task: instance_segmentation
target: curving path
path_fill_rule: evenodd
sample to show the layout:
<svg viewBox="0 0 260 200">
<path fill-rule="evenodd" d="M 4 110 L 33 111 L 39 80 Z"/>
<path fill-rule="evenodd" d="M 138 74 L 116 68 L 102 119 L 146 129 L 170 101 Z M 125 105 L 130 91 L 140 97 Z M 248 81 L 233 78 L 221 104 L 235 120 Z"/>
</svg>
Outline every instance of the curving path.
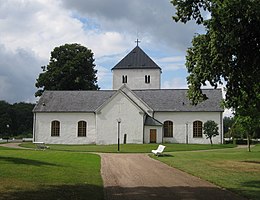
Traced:
<svg viewBox="0 0 260 200">
<path fill-rule="evenodd" d="M 210 183 L 171 167 L 156 160 L 152 159 L 147 155 L 143 154 L 101 154 L 101 172 L 103 179 L 105 189 L 104 190 L 106 200 L 122 199 L 125 200 L 153 200 L 157 199 L 161 200 L 170 199 L 178 200 L 182 199 L 189 200 L 226 200 L 241 200 L 245 199 L 230 192 L 220 188 Z"/>
</svg>

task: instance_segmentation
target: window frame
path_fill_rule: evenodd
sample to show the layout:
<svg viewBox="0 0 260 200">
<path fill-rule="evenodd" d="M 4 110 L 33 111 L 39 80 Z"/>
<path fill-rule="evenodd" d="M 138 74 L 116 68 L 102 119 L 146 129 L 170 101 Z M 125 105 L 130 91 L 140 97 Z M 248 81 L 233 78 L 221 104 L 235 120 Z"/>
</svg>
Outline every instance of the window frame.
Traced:
<svg viewBox="0 0 260 200">
<path fill-rule="evenodd" d="M 150 75 L 145 75 L 145 82 L 146 84 L 150 84 Z"/>
<path fill-rule="evenodd" d="M 59 137 L 60 135 L 60 121 L 56 120 L 53 120 L 51 123 L 51 137 Z"/>
<path fill-rule="evenodd" d="M 127 75 L 122 75 L 122 83 L 127 83 Z"/>
<path fill-rule="evenodd" d="M 164 121 L 163 126 L 163 137 L 165 137 L 169 138 L 173 137 L 173 122 L 170 120 L 166 120 L 168 121 Z"/>
<path fill-rule="evenodd" d="M 77 131 L 78 129 L 77 133 L 77 136 L 80 137 L 87 137 L 87 122 L 83 120 L 79 121 L 78 122 Z"/>
<path fill-rule="evenodd" d="M 199 120 L 197 120 L 193 122 L 193 138 L 202 138 L 203 136 L 203 122 Z"/>
</svg>

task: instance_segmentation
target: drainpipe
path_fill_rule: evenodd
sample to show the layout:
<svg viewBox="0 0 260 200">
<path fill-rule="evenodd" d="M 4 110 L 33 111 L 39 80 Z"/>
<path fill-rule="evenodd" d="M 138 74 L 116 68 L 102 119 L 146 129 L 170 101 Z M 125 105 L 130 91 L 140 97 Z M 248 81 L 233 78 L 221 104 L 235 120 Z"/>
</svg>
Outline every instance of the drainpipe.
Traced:
<svg viewBox="0 0 260 200">
<path fill-rule="evenodd" d="M 223 137 L 224 139 L 223 132 L 223 114 L 224 113 L 220 112 L 220 141 L 221 139 L 220 143 L 223 144 Z"/>
<path fill-rule="evenodd" d="M 36 122 L 36 114 L 34 111 L 34 115 L 33 128 L 33 142 L 35 142 L 35 136 Z"/>
</svg>

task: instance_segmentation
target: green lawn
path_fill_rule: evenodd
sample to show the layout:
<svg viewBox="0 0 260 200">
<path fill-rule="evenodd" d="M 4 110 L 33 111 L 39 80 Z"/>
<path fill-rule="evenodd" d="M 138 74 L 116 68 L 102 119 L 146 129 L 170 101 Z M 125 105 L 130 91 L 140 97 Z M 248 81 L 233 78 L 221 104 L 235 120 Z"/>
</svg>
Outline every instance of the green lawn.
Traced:
<svg viewBox="0 0 260 200">
<path fill-rule="evenodd" d="M 247 149 L 236 149 L 238 148 L 219 150 L 208 151 L 192 152 L 181 152 L 167 153 L 166 156 L 157 158 L 156 156 L 151 156 L 169 165 L 177 168 L 201 178 L 209 181 L 234 192 L 251 199 L 260 199 L 260 145 L 256 145 L 252 150 L 252 152 L 248 152 Z"/>
<path fill-rule="evenodd" d="M 16 150 L 0 147 L 0 199 L 13 199 L 17 200 L 22 199 L 54 200 L 58 199 L 60 200 L 77 199 L 103 199 L 103 185 L 100 173 L 100 158 L 98 155 L 82 153 L 55 151 Z"/>
<path fill-rule="evenodd" d="M 103 188 L 102 179 L 100 173 L 100 156 L 85 152 L 117 152 L 117 145 L 50 145 L 50 149 L 44 151 L 11 149 L 0 147 L 0 199 L 37 199 L 41 200 L 46 199 L 103 199 Z M 158 158 L 153 156 L 152 157 L 194 175 L 210 181 L 220 186 L 252 199 L 259 199 L 260 195 L 260 145 L 252 148 L 252 152 L 247 152 L 247 149 L 228 148 L 234 145 L 196 145 L 174 144 L 166 144 L 166 156 Z M 152 149 L 156 149 L 159 144 L 132 145 L 129 144 L 125 145 L 120 145 L 121 152 L 133 153 L 134 152 L 151 152 Z M 33 143 L 24 143 L 22 146 L 34 148 Z M 207 150 L 211 148 L 211 151 L 195 151 L 198 150 Z"/>
<path fill-rule="evenodd" d="M 113 153 L 117 152 L 117 145 L 56 145 L 48 144 L 49 147 L 50 145 L 50 150 L 68 151 L 81 152 L 100 152 Z M 233 144 L 223 145 L 216 145 L 210 146 L 212 145 L 198 144 L 163 144 L 166 146 L 165 150 L 166 152 L 185 151 L 205 150 L 212 149 L 227 148 L 234 147 L 234 145 Z M 150 153 L 152 149 L 157 149 L 158 145 L 159 144 L 121 144 L 120 147 L 120 153 Z M 35 145 L 31 143 L 24 143 L 20 146 L 31 148 L 35 148 Z"/>
</svg>

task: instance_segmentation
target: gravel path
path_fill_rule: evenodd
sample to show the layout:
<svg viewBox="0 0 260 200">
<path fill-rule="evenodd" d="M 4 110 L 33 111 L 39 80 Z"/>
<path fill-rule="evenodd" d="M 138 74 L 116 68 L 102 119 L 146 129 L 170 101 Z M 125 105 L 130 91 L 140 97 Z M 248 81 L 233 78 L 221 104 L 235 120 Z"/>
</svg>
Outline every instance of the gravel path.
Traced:
<svg viewBox="0 0 260 200">
<path fill-rule="evenodd" d="M 178 200 L 182 199 L 189 200 L 230 200 L 241 200 L 245 199 L 230 192 L 220 188 L 210 183 L 171 167 L 167 166 L 167 165 L 153 159 L 144 154 L 100 154 L 102 159 L 101 162 L 101 172 L 104 184 L 105 199 L 108 200 L 120 199 L 127 200 L 158 200 L 171 199 Z"/>
<path fill-rule="evenodd" d="M 14 143 L 8 142 L 10 143 L 6 143 L 0 144 L 0 146 L 12 148 L 25 149 L 29 149 L 27 148 L 26 148 L 19 146 L 21 143 Z"/>
</svg>

